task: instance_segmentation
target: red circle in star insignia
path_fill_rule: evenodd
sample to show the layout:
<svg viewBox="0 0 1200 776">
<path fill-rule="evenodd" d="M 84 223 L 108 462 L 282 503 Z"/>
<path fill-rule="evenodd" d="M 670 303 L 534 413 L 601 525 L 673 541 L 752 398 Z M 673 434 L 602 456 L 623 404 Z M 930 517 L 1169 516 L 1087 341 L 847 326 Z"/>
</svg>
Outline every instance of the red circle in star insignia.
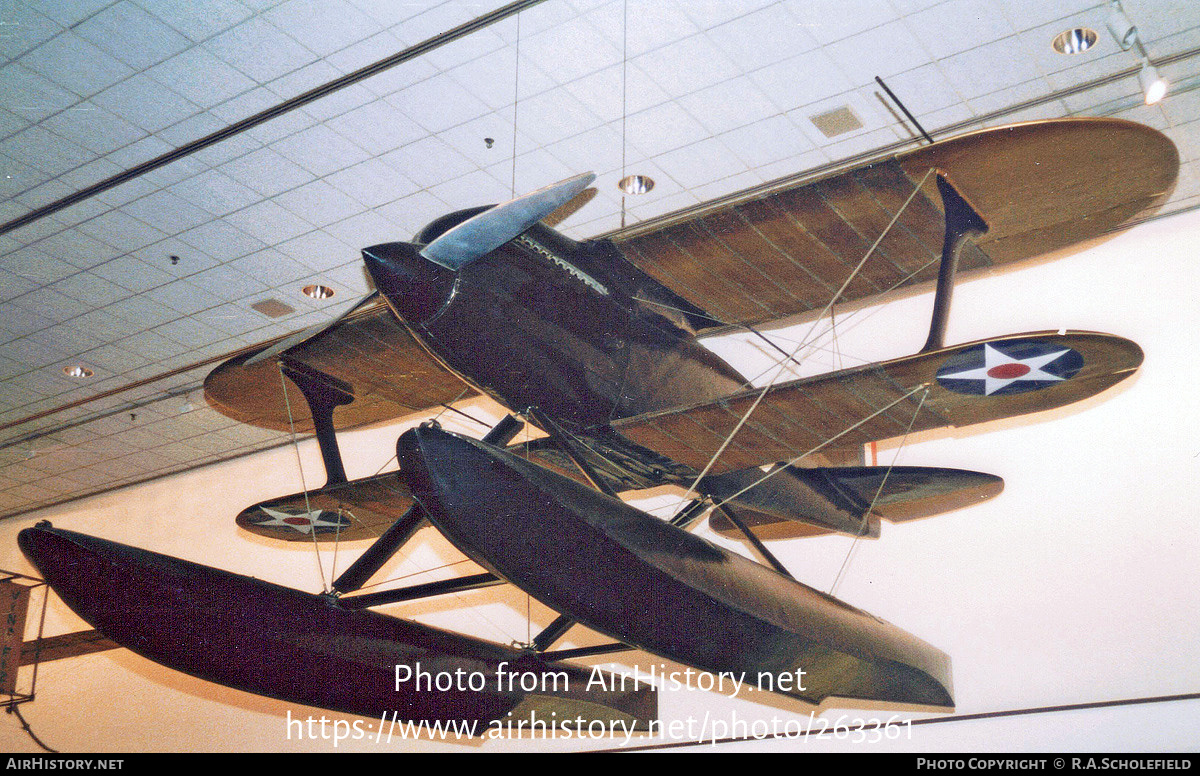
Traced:
<svg viewBox="0 0 1200 776">
<path fill-rule="evenodd" d="M 1030 367 L 1023 363 L 1011 363 L 1001 364 L 991 368 L 987 372 L 987 376 L 996 379 L 1015 379 L 1023 376 L 1027 374 L 1031 371 Z"/>
<path fill-rule="evenodd" d="M 311 523 L 311 519 L 304 517 L 300 517 L 292 517 L 284 518 L 283 522 L 284 522 L 290 525 L 307 525 Z"/>
</svg>

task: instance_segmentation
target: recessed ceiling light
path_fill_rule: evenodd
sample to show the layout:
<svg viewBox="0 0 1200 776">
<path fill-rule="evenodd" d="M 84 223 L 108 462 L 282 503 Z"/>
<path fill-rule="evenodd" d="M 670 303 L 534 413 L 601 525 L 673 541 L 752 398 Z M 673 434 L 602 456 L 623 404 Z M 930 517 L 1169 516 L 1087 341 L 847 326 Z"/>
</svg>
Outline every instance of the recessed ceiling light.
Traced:
<svg viewBox="0 0 1200 776">
<path fill-rule="evenodd" d="M 1053 40 L 1052 45 L 1055 51 L 1061 54 L 1069 55 L 1081 53 L 1091 48 L 1097 41 L 1097 33 L 1090 28 L 1080 27 L 1061 32 Z"/>
<path fill-rule="evenodd" d="M 622 192 L 632 195 L 644 194 L 648 192 L 653 188 L 655 184 L 653 180 L 647 176 L 641 175 L 631 175 L 623 178 L 618 182 L 618 187 Z"/>
<path fill-rule="evenodd" d="M 93 376 L 94 372 L 90 369 L 81 365 L 66 366 L 63 369 L 64 374 L 72 378 L 83 379 Z"/>
<path fill-rule="evenodd" d="M 301 291 L 308 297 L 319 300 L 327 299 L 333 297 L 335 293 L 333 289 L 323 285 L 315 284 L 306 286 Z"/>
</svg>

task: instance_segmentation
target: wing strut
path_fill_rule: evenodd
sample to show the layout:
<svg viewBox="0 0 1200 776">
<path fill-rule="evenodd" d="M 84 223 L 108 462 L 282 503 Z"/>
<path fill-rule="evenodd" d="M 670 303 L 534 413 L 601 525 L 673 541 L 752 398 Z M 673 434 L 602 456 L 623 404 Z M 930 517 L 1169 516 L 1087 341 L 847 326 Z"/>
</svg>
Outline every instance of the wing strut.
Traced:
<svg viewBox="0 0 1200 776">
<path fill-rule="evenodd" d="M 415 502 L 392 526 L 334 581 L 332 589 L 338 594 L 352 592 L 361 588 L 426 522 L 425 514 Z M 523 428 L 523 423 L 510 414 L 500 421 L 482 440 L 486 443 L 503 447 Z"/>
<path fill-rule="evenodd" d="M 333 420 L 334 407 L 354 402 L 354 394 L 351 386 L 324 373 L 295 361 L 280 360 L 280 369 L 301 391 L 308 405 L 327 476 L 326 486 L 348 482 L 336 438 Z"/>
<path fill-rule="evenodd" d="M 927 352 L 943 348 L 954 283 L 961 250 L 967 239 L 986 234 L 989 226 L 967 201 L 959 194 L 943 175 L 938 174 L 936 178 L 945 213 L 945 226 L 943 250 L 936 291 L 930 331 L 927 341 L 920 352 Z"/>
</svg>

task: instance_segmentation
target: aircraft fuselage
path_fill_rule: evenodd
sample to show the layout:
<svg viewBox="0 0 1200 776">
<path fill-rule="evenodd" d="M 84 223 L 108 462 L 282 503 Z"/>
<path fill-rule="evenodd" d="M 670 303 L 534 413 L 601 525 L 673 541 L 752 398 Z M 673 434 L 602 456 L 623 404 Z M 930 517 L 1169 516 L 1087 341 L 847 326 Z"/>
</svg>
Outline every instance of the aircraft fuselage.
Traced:
<svg viewBox="0 0 1200 776">
<path fill-rule="evenodd" d="M 440 362 L 517 413 L 531 408 L 572 429 L 596 428 L 619 418 L 716 399 L 739 391 L 747 383 L 732 367 L 698 343 L 683 317 L 669 305 L 646 300 L 671 293 L 628 263 L 610 242 L 576 242 L 540 224 L 491 253 L 453 272 L 421 257 L 415 244 L 391 243 L 363 250 L 367 266 L 388 304 Z"/>
</svg>

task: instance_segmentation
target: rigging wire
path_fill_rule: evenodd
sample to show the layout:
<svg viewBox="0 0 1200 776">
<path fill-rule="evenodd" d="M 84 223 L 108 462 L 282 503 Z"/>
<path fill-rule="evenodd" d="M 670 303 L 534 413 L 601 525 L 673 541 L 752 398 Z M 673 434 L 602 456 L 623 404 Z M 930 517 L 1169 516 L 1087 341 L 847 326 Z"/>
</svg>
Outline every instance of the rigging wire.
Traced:
<svg viewBox="0 0 1200 776">
<path fill-rule="evenodd" d="M 933 171 L 932 167 L 917 185 L 907 199 L 843 283 L 814 321 L 804 339 L 792 352 L 793 358 L 805 345 L 805 341 L 811 340 L 813 332 L 821 319 L 830 311 L 837 300 L 861 270 L 904 211 L 924 185 Z M 770 389 L 778 381 L 787 365 L 781 361 L 774 376 L 759 392 L 755 399 L 689 487 L 686 498 L 690 498 L 695 491 L 698 483 L 707 474 L 760 404 Z"/>
<path fill-rule="evenodd" d="M 870 514 L 874 509 L 881 495 L 911 432 L 913 426 L 930 392 L 926 388 L 895 453 L 867 509 L 863 515 L 861 524 L 853 539 L 840 568 L 829 591 L 829 595 L 834 595 L 849 565 L 852 555 L 857 548 L 859 541 L 866 532 Z"/>
<path fill-rule="evenodd" d="M 288 416 L 290 433 L 300 475 L 306 510 L 310 523 L 310 533 L 312 538 L 323 591 L 328 593 L 330 589 L 325 578 L 312 510 L 302 460 L 295 428 L 293 414 L 287 389 L 286 378 L 284 374 L 282 361 L 277 362 L 283 395 Z"/>
</svg>

